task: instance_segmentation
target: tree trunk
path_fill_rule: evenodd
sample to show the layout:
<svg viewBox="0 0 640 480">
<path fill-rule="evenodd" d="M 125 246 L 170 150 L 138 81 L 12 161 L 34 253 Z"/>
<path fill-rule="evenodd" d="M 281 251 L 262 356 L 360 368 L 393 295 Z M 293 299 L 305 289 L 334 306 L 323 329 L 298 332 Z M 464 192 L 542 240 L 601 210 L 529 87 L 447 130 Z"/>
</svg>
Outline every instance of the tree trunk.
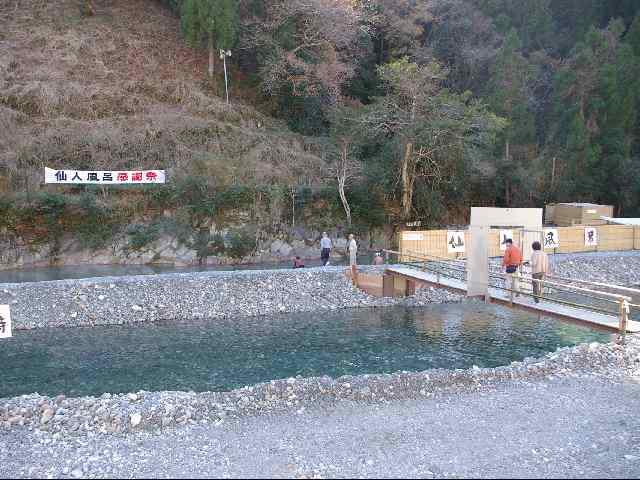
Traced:
<svg viewBox="0 0 640 480">
<path fill-rule="evenodd" d="M 339 193 L 347 219 L 347 223 L 350 227 L 352 222 L 350 207 L 347 200 L 345 192 L 345 184 L 344 179 L 338 179 L 338 187 Z"/>
<path fill-rule="evenodd" d="M 506 206 L 510 208 L 511 200 L 511 194 L 510 179 L 508 176 L 505 180 L 505 198 Z M 507 139 L 505 147 L 505 152 L 506 170 L 507 172 L 510 165 L 510 143 Z"/>
<path fill-rule="evenodd" d="M 347 179 L 347 148 L 343 146 L 341 150 L 341 164 L 337 174 L 338 188 L 339 194 L 347 219 L 348 225 L 351 226 L 352 221 L 350 208 L 345 192 L 345 187 Z"/>
<path fill-rule="evenodd" d="M 93 16 L 95 13 L 92 0 L 85 0 L 84 3 L 84 14 L 87 16 Z"/>
<path fill-rule="evenodd" d="M 215 59 L 214 52 L 213 35 L 211 32 L 209 35 L 208 48 L 209 46 L 209 59 L 208 74 L 210 78 L 213 78 L 214 74 L 214 63 Z"/>
<path fill-rule="evenodd" d="M 405 150 L 402 161 L 401 170 L 402 194 L 401 199 L 402 215 L 404 219 L 408 219 L 411 212 L 412 205 L 413 183 L 412 161 L 413 151 L 413 142 L 408 142 L 405 147 Z"/>
</svg>

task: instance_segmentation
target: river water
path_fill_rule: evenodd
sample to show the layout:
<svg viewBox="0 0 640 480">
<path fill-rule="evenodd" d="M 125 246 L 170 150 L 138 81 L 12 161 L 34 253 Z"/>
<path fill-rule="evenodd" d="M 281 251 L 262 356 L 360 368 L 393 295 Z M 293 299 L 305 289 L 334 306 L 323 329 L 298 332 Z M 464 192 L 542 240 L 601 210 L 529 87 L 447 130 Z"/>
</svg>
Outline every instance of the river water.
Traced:
<svg viewBox="0 0 640 480">
<path fill-rule="evenodd" d="M 68 279 L 79 279 L 97 277 L 148 275 L 167 273 L 182 273 L 212 271 L 255 270 L 263 270 L 292 268 L 292 262 L 274 262 L 270 263 L 241 264 L 233 265 L 211 265 L 180 267 L 169 265 L 86 265 L 30 268 L 9 270 L 0 270 L 0 283 L 18 283 L 48 281 Z M 363 265 L 370 265 L 372 259 L 371 255 L 358 256 L 358 264 Z M 321 265 L 320 259 L 304 260 L 305 267 L 316 267 Z M 347 265 L 347 260 L 342 258 L 332 259 L 330 265 Z"/>
<path fill-rule="evenodd" d="M 540 356 L 559 347 L 594 341 L 605 342 L 611 340 L 609 335 L 555 320 L 480 302 L 467 302 L 412 309 L 401 307 L 336 311 L 331 313 L 301 313 L 264 317 L 206 321 L 180 321 L 124 326 L 19 331 L 0 344 L 0 398 L 37 392 L 41 394 L 77 396 L 145 390 L 222 391 L 266 381 L 300 375 L 304 377 L 327 375 L 332 376 L 418 371 L 435 368 L 495 367 L 531 356 Z"/>
</svg>

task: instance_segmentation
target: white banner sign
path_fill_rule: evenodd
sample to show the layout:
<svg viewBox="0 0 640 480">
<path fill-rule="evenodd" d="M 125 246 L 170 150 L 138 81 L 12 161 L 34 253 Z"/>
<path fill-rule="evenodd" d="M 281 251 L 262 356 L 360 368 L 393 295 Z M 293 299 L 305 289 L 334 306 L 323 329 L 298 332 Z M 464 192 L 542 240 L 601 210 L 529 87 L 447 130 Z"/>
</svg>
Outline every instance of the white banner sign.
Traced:
<svg viewBox="0 0 640 480">
<path fill-rule="evenodd" d="M 7 338 L 12 337 L 12 327 L 10 313 L 10 309 L 9 305 L 0 305 L 0 338 Z"/>
<path fill-rule="evenodd" d="M 585 241 L 585 246 L 597 246 L 598 244 L 597 229 L 593 227 L 588 227 L 584 229 Z"/>
<path fill-rule="evenodd" d="M 65 170 L 56 170 L 45 167 L 45 183 L 50 184 L 99 184 L 103 185 L 126 184 L 165 184 L 165 170 L 159 170 L 121 171 L 87 171 Z"/>
<path fill-rule="evenodd" d="M 500 250 L 505 251 L 507 247 L 506 242 L 506 240 L 510 239 L 513 240 L 513 231 L 511 230 L 500 230 L 499 240 L 500 244 Z"/>
<path fill-rule="evenodd" d="M 465 231 L 447 231 L 447 249 L 448 253 L 465 253 Z"/>
<path fill-rule="evenodd" d="M 557 229 L 543 229 L 543 235 L 544 249 L 555 249 L 560 247 L 559 236 Z"/>
<path fill-rule="evenodd" d="M 424 238 L 423 234 L 419 233 L 411 232 L 407 232 L 403 233 L 403 240 L 408 241 L 420 241 L 424 239 Z"/>
</svg>

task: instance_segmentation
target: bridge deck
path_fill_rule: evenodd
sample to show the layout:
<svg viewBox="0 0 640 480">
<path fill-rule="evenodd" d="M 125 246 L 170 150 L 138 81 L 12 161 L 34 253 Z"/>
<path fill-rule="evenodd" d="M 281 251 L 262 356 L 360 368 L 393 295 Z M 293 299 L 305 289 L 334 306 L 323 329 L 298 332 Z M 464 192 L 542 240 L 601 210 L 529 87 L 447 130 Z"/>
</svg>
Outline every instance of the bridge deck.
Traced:
<svg viewBox="0 0 640 480">
<path fill-rule="evenodd" d="M 513 298 L 513 307 L 524 309 L 540 314 L 557 317 L 574 322 L 617 332 L 619 328 L 619 319 L 615 316 L 560 304 L 543 300 L 536 304 L 533 298 L 526 295 Z M 431 272 L 424 272 L 410 267 L 393 267 L 386 269 L 388 273 L 416 281 L 463 293 L 467 292 L 466 282 L 460 280 L 442 276 L 438 279 L 437 275 Z M 490 287 L 489 292 L 492 303 L 510 304 L 510 294 L 506 291 Z M 640 333 L 640 322 L 634 321 L 627 321 L 627 329 L 628 333 Z"/>
</svg>

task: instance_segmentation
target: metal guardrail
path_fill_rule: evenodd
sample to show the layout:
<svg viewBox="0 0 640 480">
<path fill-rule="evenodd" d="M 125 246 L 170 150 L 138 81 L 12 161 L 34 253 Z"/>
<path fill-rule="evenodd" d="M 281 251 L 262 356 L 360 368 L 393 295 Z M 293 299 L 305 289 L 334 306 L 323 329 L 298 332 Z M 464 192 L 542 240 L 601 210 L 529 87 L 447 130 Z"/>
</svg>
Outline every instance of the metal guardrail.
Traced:
<svg viewBox="0 0 640 480">
<path fill-rule="evenodd" d="M 588 298 L 592 301 L 597 301 L 616 306 L 615 311 L 609 310 L 592 305 L 571 302 L 561 299 L 554 298 L 548 295 L 544 296 L 535 295 L 526 291 L 510 289 L 500 285 L 489 284 L 490 287 L 505 291 L 510 292 L 510 301 L 513 305 L 513 294 L 520 294 L 538 299 L 543 298 L 554 303 L 619 317 L 619 329 L 622 334 L 626 333 L 631 307 L 640 309 L 640 305 L 631 303 L 632 297 L 617 293 L 613 293 L 585 287 L 589 286 L 608 289 L 628 293 L 636 293 L 640 295 L 640 290 L 622 286 L 589 281 L 552 276 L 542 280 L 520 275 L 517 280 L 532 285 L 536 282 L 542 283 L 546 288 L 551 287 L 556 291 Z M 415 260 L 399 263 L 436 274 L 437 283 L 440 283 L 441 276 L 466 281 L 466 260 L 456 259 L 422 254 L 415 252 L 401 252 L 390 250 L 384 250 L 387 258 L 391 255 L 396 255 L 400 258 L 407 258 Z M 489 278 L 500 283 L 509 275 L 501 271 L 497 271 L 489 266 Z M 571 283 L 581 284 L 585 286 L 576 286 Z"/>
</svg>

